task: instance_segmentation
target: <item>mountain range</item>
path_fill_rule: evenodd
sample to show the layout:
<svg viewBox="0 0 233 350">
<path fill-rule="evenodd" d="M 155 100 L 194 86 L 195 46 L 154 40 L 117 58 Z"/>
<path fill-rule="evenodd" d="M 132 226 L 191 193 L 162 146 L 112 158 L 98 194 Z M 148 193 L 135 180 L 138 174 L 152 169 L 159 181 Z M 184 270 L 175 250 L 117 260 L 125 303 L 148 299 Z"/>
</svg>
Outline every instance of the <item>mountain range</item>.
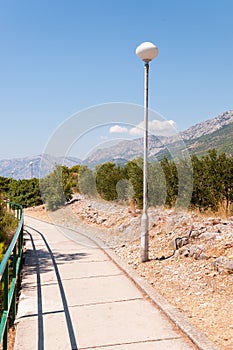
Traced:
<svg viewBox="0 0 233 350">
<path fill-rule="evenodd" d="M 165 154 L 169 157 L 174 157 L 185 151 L 191 154 L 204 155 L 209 149 L 214 148 L 221 152 L 225 152 L 229 154 L 233 154 L 233 110 L 230 110 L 219 115 L 219 116 L 197 124 L 178 134 L 170 137 L 149 135 L 148 144 L 148 154 L 150 161 L 162 159 Z M 109 161 L 115 162 L 119 164 L 123 164 L 130 160 L 137 158 L 143 155 L 143 137 L 129 141 L 121 141 L 113 146 L 95 150 L 86 160 L 81 160 L 75 157 L 59 157 L 53 158 L 53 163 L 65 165 L 69 167 L 78 164 L 84 164 L 92 168 L 96 165 Z M 51 156 L 43 154 L 38 156 L 4 160 L 0 160 L 0 176 L 25 179 L 35 177 L 39 178 L 40 172 L 40 164 L 43 156 L 43 164 L 48 163 L 47 172 L 49 172 L 51 161 Z M 44 169 L 44 176 L 46 173 L 46 169 Z"/>
<path fill-rule="evenodd" d="M 219 115 L 219 116 L 197 124 L 173 136 L 159 136 L 149 135 L 148 140 L 148 158 L 153 161 L 162 159 L 165 155 L 169 157 L 180 156 L 178 155 L 185 151 L 197 155 L 204 155 L 210 148 L 215 148 L 220 152 L 233 153 L 233 110 L 230 110 Z M 132 159 L 143 156 L 143 138 L 139 138 L 131 141 L 122 141 L 112 147 L 99 149 L 92 153 L 84 162 L 89 166 L 93 166 L 109 161 L 124 163 Z"/>
<path fill-rule="evenodd" d="M 29 179 L 34 177 L 38 178 L 41 177 L 41 162 L 43 158 L 43 167 L 46 167 L 46 169 L 43 169 L 44 175 L 50 172 L 51 164 L 62 164 L 68 166 L 66 167 L 71 167 L 77 164 L 81 164 L 82 161 L 80 159 L 73 157 L 66 157 L 65 159 L 62 157 L 53 157 L 53 159 L 48 155 L 43 154 L 38 156 L 10 159 L 0 160 L 0 176 L 17 179 Z"/>
</svg>

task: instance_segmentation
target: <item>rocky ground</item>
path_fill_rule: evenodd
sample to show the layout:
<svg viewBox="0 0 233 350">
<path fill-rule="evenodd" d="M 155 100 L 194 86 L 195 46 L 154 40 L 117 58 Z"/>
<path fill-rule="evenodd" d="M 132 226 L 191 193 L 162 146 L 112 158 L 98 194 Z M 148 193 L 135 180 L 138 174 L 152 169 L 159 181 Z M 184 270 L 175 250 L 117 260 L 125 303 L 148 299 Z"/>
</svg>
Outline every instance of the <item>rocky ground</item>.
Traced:
<svg viewBox="0 0 233 350">
<path fill-rule="evenodd" d="M 26 214 L 73 227 L 78 225 L 99 237 L 124 260 L 144 278 L 165 298 L 174 306 L 182 312 L 188 320 L 204 333 L 222 350 L 233 350 L 233 216 L 226 220 L 219 217 L 204 217 L 192 212 L 182 212 L 171 210 L 149 208 L 149 261 L 145 263 L 140 263 L 140 212 L 131 205 L 126 207 L 115 203 L 111 204 L 101 201 L 95 201 L 79 197 L 80 199 L 53 213 L 46 212 L 43 206 L 25 210 Z"/>
</svg>

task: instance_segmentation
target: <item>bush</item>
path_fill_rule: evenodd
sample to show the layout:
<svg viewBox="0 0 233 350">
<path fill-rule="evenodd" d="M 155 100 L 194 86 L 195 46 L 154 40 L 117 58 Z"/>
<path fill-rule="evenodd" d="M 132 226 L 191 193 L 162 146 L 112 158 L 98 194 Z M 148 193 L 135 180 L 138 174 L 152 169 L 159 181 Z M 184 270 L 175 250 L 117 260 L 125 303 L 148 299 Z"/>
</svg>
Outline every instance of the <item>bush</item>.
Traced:
<svg viewBox="0 0 233 350">
<path fill-rule="evenodd" d="M 8 246 L 11 241 L 12 237 L 13 236 L 18 225 L 18 220 L 10 213 L 6 211 L 6 207 L 4 202 L 1 199 L 0 202 L 0 243 L 2 243 L 6 246 Z"/>
<path fill-rule="evenodd" d="M 21 180 L 13 180 L 10 182 L 9 187 L 8 195 L 11 201 L 13 201 L 18 204 L 20 204 L 24 207 L 30 207 L 42 204 L 42 200 L 41 198 L 39 184 L 39 180 L 35 178 L 29 180 L 25 179 Z"/>
<path fill-rule="evenodd" d="M 47 209 L 53 211 L 64 205 L 66 202 L 72 198 L 72 191 L 71 193 L 72 184 L 70 181 L 70 176 L 68 167 L 63 166 L 56 166 L 55 170 L 50 174 L 40 181 L 40 188 L 43 201 L 46 203 Z"/>
</svg>

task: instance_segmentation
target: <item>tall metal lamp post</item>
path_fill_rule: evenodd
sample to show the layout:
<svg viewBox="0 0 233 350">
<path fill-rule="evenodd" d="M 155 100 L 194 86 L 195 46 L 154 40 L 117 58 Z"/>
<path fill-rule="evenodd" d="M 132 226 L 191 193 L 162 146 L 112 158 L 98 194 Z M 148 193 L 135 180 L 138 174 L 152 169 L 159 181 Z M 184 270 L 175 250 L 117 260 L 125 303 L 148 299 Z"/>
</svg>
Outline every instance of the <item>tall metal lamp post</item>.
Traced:
<svg viewBox="0 0 233 350">
<path fill-rule="evenodd" d="M 32 161 L 29 163 L 30 167 L 31 175 L 31 180 L 33 177 L 33 162 Z"/>
<path fill-rule="evenodd" d="M 137 56 L 145 63 L 144 68 L 144 146 L 143 169 L 143 209 L 141 221 L 141 261 L 144 262 L 148 261 L 148 216 L 147 212 L 148 202 L 148 189 L 147 170 L 148 148 L 148 86 L 149 66 L 149 62 L 155 58 L 158 54 L 158 49 L 153 43 L 149 42 L 144 42 L 137 47 L 136 52 Z"/>
</svg>

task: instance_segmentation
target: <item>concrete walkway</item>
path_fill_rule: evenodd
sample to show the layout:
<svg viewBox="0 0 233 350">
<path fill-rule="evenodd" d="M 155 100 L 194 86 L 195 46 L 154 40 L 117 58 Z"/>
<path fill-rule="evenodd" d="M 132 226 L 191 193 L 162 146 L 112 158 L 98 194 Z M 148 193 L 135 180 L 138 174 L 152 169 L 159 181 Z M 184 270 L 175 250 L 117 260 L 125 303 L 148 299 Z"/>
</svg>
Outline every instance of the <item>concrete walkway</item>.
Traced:
<svg viewBox="0 0 233 350">
<path fill-rule="evenodd" d="M 53 225 L 27 217 L 25 229 L 28 233 L 26 237 L 27 249 L 23 274 L 22 289 L 18 311 L 15 350 L 66 350 L 70 349 L 135 350 L 188 350 L 197 349 L 162 313 L 106 253 L 87 238 L 68 229 L 61 230 Z"/>
</svg>

